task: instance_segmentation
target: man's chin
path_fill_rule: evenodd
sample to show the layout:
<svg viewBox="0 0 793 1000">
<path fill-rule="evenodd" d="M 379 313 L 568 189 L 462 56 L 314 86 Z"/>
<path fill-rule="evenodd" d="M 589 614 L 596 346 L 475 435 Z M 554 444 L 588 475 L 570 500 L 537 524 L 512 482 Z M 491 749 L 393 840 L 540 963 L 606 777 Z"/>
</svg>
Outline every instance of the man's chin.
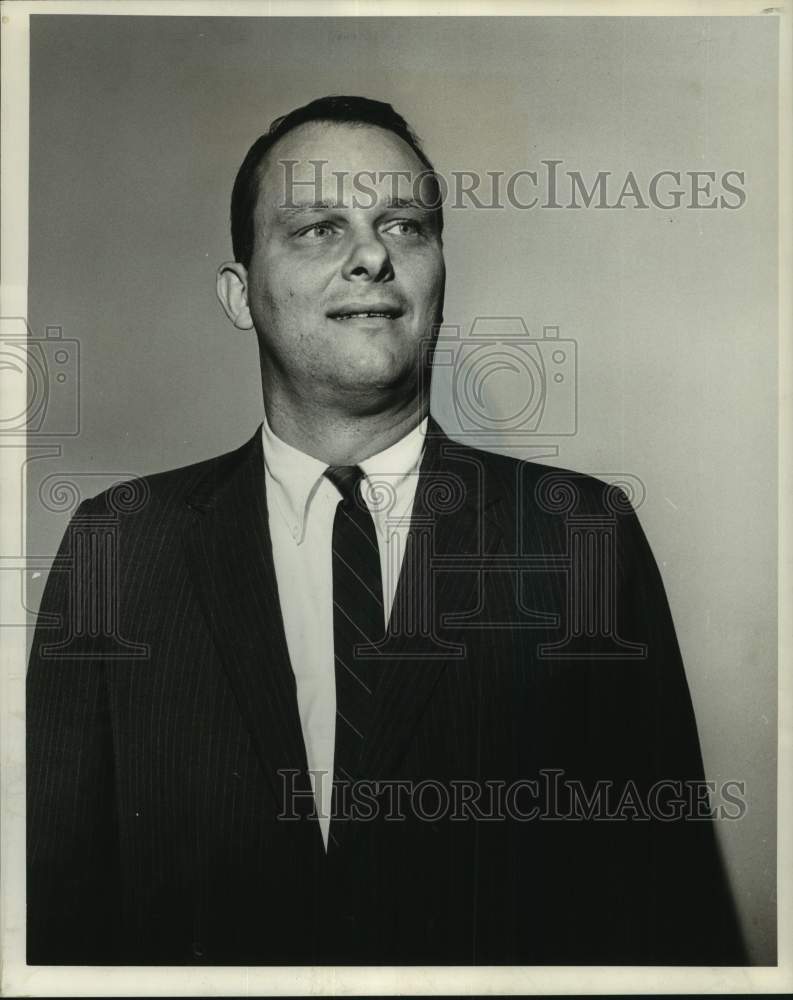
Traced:
<svg viewBox="0 0 793 1000">
<path fill-rule="evenodd" d="M 395 359 L 364 359 L 359 357 L 336 373 L 332 381 L 332 388 L 341 396 L 350 397 L 361 401 L 370 400 L 374 402 L 387 399 L 400 392 L 415 391 L 418 367 L 417 361 L 413 359 L 409 362 L 404 361 L 397 363 Z"/>
</svg>

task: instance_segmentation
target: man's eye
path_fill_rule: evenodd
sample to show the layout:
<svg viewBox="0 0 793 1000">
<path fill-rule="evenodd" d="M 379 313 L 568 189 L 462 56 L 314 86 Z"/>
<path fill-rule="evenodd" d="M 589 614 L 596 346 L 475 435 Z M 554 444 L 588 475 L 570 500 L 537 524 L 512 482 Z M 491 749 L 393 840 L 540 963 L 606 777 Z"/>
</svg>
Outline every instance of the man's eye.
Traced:
<svg viewBox="0 0 793 1000">
<path fill-rule="evenodd" d="M 314 239 L 323 239 L 328 237 L 333 234 L 334 230 L 332 224 L 325 222 L 318 222 L 297 232 L 297 237 L 309 240 Z"/>
<path fill-rule="evenodd" d="M 418 234 L 421 230 L 420 224 L 413 220 L 407 219 L 400 219 L 391 223 L 386 227 L 386 231 L 394 234 L 398 236 L 410 236 Z"/>
</svg>

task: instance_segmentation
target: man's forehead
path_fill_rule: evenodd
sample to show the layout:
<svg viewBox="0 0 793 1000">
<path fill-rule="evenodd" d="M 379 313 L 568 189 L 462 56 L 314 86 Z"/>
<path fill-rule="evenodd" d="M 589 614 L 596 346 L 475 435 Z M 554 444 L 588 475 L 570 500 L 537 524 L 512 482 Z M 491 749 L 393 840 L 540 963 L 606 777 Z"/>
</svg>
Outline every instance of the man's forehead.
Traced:
<svg viewBox="0 0 793 1000">
<path fill-rule="evenodd" d="M 376 126 L 329 122 L 312 122 L 300 126 L 280 139 L 266 155 L 260 169 L 260 189 L 263 200 L 281 203 L 286 199 L 290 203 L 342 202 L 363 184 L 394 200 L 411 198 L 416 178 L 427 172 L 427 168 L 408 144 L 394 133 Z"/>
</svg>

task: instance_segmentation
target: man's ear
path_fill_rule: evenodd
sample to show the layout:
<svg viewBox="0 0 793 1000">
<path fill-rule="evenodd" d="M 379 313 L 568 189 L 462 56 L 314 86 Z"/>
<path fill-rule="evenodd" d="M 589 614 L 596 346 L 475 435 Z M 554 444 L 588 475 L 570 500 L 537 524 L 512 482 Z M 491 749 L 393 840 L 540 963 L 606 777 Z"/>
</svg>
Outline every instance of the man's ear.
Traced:
<svg viewBox="0 0 793 1000">
<path fill-rule="evenodd" d="M 247 271 L 244 265 L 237 262 L 225 262 L 218 269 L 216 286 L 217 296 L 226 314 L 236 328 L 242 330 L 249 330 L 254 326 L 248 303 L 247 286 Z"/>
</svg>

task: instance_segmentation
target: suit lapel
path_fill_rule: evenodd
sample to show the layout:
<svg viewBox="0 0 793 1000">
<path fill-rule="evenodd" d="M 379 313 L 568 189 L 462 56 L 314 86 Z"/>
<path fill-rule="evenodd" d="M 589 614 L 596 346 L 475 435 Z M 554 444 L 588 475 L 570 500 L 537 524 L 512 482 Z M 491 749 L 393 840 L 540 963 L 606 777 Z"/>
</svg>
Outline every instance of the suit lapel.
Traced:
<svg viewBox="0 0 793 1000">
<path fill-rule="evenodd" d="M 296 797 L 299 813 L 309 813 L 311 802 L 305 750 L 301 729 L 294 676 L 290 664 L 276 582 L 268 522 L 260 429 L 243 448 L 219 459 L 188 500 L 190 516 L 183 538 L 193 580 L 224 668 L 280 809 L 284 803 L 285 780 L 277 773 L 282 770 L 297 772 L 294 788 L 308 794 Z"/>
</svg>

